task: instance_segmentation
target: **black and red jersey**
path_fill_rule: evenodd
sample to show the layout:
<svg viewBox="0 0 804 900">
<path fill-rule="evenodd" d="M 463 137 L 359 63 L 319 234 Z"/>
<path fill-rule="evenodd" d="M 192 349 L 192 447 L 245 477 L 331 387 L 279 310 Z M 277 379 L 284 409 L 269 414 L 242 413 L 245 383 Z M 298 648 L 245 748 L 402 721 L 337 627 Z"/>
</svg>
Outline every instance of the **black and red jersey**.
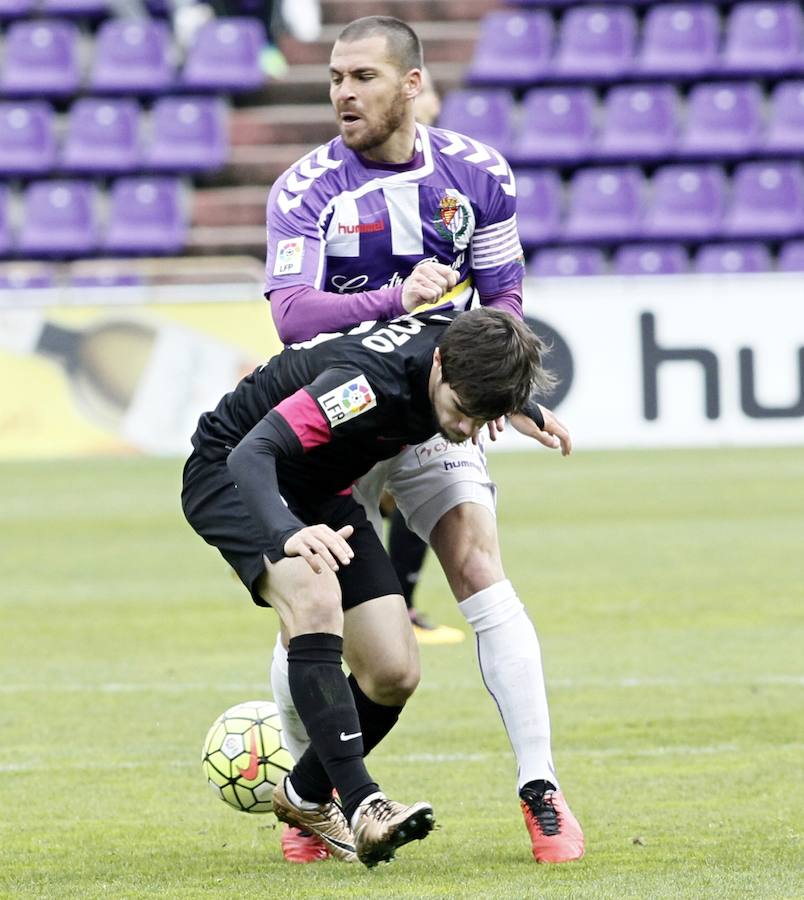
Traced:
<svg viewBox="0 0 804 900">
<path fill-rule="evenodd" d="M 444 331 L 458 313 L 441 311 L 403 317 L 386 323 L 364 323 L 343 334 L 326 334 L 287 348 L 243 379 L 213 410 L 202 415 L 192 441 L 195 451 L 208 460 L 226 460 L 251 512 L 273 531 L 288 535 L 302 526 L 292 515 L 276 506 L 285 488 L 298 497 L 330 496 L 346 490 L 378 461 L 394 456 L 407 445 L 423 442 L 439 430 L 428 392 L 434 352 Z"/>
</svg>

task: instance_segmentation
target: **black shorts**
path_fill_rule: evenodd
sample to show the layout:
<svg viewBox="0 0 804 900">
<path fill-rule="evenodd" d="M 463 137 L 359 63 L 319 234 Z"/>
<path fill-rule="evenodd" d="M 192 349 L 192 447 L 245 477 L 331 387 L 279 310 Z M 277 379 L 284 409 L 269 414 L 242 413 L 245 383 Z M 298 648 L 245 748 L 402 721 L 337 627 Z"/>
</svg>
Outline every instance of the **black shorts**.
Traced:
<svg viewBox="0 0 804 900">
<path fill-rule="evenodd" d="M 257 585 L 265 570 L 264 556 L 273 559 L 283 558 L 283 548 L 277 548 L 250 515 L 240 497 L 224 460 L 210 461 L 193 452 L 185 464 L 183 474 L 182 505 L 187 521 L 205 541 L 218 549 L 249 591 L 255 604 L 265 607 L 270 605 L 258 594 Z M 376 597 L 402 593 L 399 581 L 387 554 L 363 509 L 350 494 L 319 498 L 293 497 L 290 489 L 280 483 L 280 489 L 292 512 L 307 524 L 325 523 L 335 530 L 349 523 L 355 530 L 348 542 L 355 554 L 349 565 L 341 566 L 336 573 L 342 593 L 342 607 L 346 610 Z"/>
</svg>

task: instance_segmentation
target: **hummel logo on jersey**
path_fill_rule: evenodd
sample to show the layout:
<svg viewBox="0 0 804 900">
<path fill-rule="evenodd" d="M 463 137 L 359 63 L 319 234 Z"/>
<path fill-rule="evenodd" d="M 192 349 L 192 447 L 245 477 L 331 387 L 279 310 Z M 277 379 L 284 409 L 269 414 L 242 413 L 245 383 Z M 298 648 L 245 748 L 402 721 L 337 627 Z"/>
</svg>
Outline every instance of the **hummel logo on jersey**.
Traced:
<svg viewBox="0 0 804 900">
<path fill-rule="evenodd" d="M 358 234 L 377 232 L 385 230 L 385 225 L 383 219 L 378 221 L 354 224 L 338 224 L 338 233 L 343 234 L 349 234 L 360 233 Z"/>
<path fill-rule="evenodd" d="M 359 732 L 348 734 L 344 732 L 340 732 L 340 741 L 344 742 L 352 740 L 362 736 L 362 731 Z"/>
</svg>

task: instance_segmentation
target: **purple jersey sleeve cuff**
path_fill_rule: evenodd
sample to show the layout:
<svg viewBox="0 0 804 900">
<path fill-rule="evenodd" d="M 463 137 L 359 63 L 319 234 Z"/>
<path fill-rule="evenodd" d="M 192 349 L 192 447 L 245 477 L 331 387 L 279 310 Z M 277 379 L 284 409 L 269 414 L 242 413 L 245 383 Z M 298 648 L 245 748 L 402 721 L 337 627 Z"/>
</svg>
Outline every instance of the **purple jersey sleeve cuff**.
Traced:
<svg viewBox="0 0 804 900">
<path fill-rule="evenodd" d="M 268 296 L 277 333 L 284 344 L 307 340 L 321 333 L 345 330 L 367 320 L 389 320 L 403 314 L 405 310 L 402 304 L 402 286 L 343 295 L 331 292 L 324 292 L 305 285 L 272 290 Z"/>
</svg>

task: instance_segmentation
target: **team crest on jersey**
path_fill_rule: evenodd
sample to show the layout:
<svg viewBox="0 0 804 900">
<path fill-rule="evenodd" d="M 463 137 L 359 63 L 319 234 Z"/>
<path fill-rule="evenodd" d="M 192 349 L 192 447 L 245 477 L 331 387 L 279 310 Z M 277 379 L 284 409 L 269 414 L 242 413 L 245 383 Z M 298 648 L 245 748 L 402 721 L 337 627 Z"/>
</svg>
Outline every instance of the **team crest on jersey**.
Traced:
<svg viewBox="0 0 804 900">
<path fill-rule="evenodd" d="M 304 252 L 304 237 L 301 236 L 284 240 L 278 242 L 277 248 L 273 275 L 277 276 L 300 273 L 301 271 Z"/>
<path fill-rule="evenodd" d="M 461 250 L 467 246 L 471 235 L 471 226 L 473 222 L 473 214 L 468 201 L 456 192 L 444 194 L 441 198 L 433 222 L 437 231 L 442 238 L 452 241 L 454 247 Z"/>
<path fill-rule="evenodd" d="M 340 385 L 317 398 L 318 402 L 328 419 L 332 427 L 336 426 L 376 407 L 377 403 L 376 398 L 365 376 L 361 374 L 355 378 Z"/>
</svg>

